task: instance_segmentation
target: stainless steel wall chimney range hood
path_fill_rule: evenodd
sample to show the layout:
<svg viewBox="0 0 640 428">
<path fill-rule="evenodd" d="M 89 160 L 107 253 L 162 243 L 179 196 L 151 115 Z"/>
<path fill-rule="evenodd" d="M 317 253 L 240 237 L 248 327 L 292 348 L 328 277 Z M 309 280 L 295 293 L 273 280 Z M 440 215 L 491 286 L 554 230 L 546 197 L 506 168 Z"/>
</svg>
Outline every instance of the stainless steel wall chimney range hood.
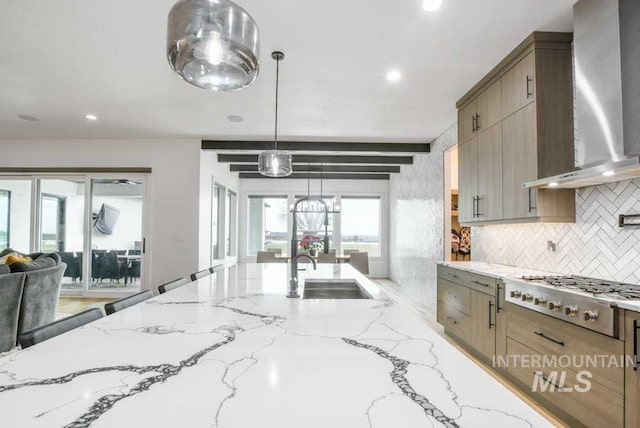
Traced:
<svg viewBox="0 0 640 428">
<path fill-rule="evenodd" d="M 574 65 L 575 87 L 575 150 L 576 170 L 558 175 L 524 183 L 524 187 L 577 188 L 640 177 L 640 0 L 581 0 L 574 5 Z"/>
</svg>

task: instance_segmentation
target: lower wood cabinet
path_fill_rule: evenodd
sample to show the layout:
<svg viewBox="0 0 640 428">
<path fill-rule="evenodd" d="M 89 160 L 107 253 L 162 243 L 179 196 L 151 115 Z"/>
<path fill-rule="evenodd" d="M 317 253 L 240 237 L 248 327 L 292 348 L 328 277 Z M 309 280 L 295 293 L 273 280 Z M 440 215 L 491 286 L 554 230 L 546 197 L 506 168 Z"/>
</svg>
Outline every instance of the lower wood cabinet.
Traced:
<svg viewBox="0 0 640 428">
<path fill-rule="evenodd" d="M 572 427 L 640 428 L 640 368 L 628 363 L 638 359 L 640 351 L 640 313 L 628 311 L 621 315 L 620 329 L 624 337 L 614 338 L 584 328 L 522 307 L 505 301 L 505 289 L 503 280 L 469 271 L 438 265 L 438 281 L 437 321 L 445 328 L 445 333 L 471 352 L 486 365 L 494 368 L 499 375 L 505 378 Z M 628 367 L 618 364 L 577 365 L 590 356 L 612 358 L 619 362 L 624 359 Z M 547 362 L 542 367 L 534 366 L 536 360 Z M 559 392 L 558 387 L 568 388 L 572 391 Z"/>
<path fill-rule="evenodd" d="M 471 334 L 470 345 L 485 358 L 490 360 L 494 357 L 496 348 L 496 330 L 495 297 L 478 291 L 471 291 Z"/>
<path fill-rule="evenodd" d="M 638 358 L 638 352 L 640 352 L 640 329 L 640 312 L 625 311 L 625 356 L 628 362 L 625 368 L 625 427 L 640 427 L 640 369 L 636 362 Z M 631 360 L 635 363 L 630 365 Z"/>
<path fill-rule="evenodd" d="M 438 266 L 438 287 L 437 320 L 445 329 L 446 333 L 462 341 L 480 357 L 488 362 L 492 360 L 496 352 L 496 333 L 498 329 L 496 298 L 498 280 L 495 278 L 445 267 Z M 503 333 L 507 329 L 501 326 Z"/>
</svg>

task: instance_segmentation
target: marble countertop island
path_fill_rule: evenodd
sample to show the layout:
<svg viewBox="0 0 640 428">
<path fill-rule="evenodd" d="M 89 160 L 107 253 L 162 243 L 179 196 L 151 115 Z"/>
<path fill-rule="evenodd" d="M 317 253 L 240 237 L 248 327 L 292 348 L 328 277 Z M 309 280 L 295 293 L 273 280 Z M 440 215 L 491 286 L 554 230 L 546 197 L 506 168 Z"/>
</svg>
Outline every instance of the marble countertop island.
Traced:
<svg viewBox="0 0 640 428">
<path fill-rule="evenodd" d="M 547 427 L 551 423 L 479 367 L 404 306 L 390 299 L 375 284 L 348 265 L 318 265 L 318 270 L 301 274 L 321 278 L 353 278 L 374 298 L 369 300 L 307 300 L 286 298 L 287 264 L 244 264 L 230 268 L 40 344 L 0 359 L 0 411 L 3 427 L 244 427 L 404 427 Z"/>
</svg>

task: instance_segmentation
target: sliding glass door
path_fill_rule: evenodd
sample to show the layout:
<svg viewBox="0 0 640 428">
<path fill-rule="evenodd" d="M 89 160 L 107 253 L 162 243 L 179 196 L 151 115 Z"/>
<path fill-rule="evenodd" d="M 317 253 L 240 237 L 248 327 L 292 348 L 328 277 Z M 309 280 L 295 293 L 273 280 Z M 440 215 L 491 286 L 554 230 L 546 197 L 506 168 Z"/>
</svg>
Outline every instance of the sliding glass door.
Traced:
<svg viewBox="0 0 640 428">
<path fill-rule="evenodd" d="M 143 180 L 133 179 L 102 178 L 91 180 L 90 204 L 91 208 L 90 238 L 91 248 L 89 268 L 91 272 L 89 286 L 90 290 L 128 291 L 133 292 L 140 290 L 142 267 L 143 235 L 142 231 L 143 223 Z"/>
<path fill-rule="evenodd" d="M 0 251 L 8 247 L 23 253 L 46 252 L 57 252 L 67 267 L 63 275 L 62 288 L 64 294 L 79 295 L 108 296 L 125 292 L 135 292 L 140 290 L 144 280 L 145 241 L 144 224 L 144 196 L 146 183 L 144 174 L 118 175 L 81 174 L 66 176 L 44 176 L 0 177 Z"/>
<path fill-rule="evenodd" d="M 57 252 L 67 267 L 63 275 L 62 288 L 66 290 L 73 290 L 81 292 L 83 288 L 82 279 L 82 252 L 84 247 L 85 201 L 84 191 L 85 179 L 81 177 L 71 177 L 67 178 L 42 178 L 37 180 L 38 197 L 38 209 L 37 228 L 38 244 L 36 250 L 42 252 Z"/>
</svg>

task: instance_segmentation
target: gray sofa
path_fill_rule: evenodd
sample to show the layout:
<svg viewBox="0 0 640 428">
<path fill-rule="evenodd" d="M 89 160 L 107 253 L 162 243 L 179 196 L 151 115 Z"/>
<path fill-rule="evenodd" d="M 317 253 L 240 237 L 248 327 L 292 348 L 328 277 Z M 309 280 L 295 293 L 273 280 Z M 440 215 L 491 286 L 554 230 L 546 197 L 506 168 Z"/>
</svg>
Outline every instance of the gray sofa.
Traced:
<svg viewBox="0 0 640 428">
<path fill-rule="evenodd" d="M 40 253 L 28 255 L 34 259 L 29 263 L 16 262 L 10 265 L 0 265 L 0 352 L 10 350 L 16 346 L 18 336 L 22 333 L 54 321 L 56 312 L 62 276 L 66 268 L 65 264 L 60 262 L 59 256 L 55 253 L 45 254 Z M 13 250 L 8 249 L 0 253 L 0 257 Z"/>
</svg>

